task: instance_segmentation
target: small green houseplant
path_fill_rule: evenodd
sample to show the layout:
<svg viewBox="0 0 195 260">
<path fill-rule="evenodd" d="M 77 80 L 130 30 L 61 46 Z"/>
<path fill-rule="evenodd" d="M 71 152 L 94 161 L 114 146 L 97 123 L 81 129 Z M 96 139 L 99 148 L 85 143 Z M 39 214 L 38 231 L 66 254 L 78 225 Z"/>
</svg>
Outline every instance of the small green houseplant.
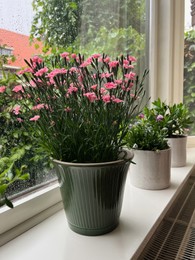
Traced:
<svg viewBox="0 0 195 260">
<path fill-rule="evenodd" d="M 178 167 L 185 166 L 186 164 L 186 153 L 187 135 L 190 125 L 193 123 L 191 119 L 191 114 L 188 108 L 185 104 L 181 103 L 170 105 L 169 103 L 169 105 L 159 99 L 156 99 L 152 104 L 153 108 L 152 109 L 153 114 L 152 116 L 153 122 L 155 119 L 155 115 L 159 114 L 161 118 L 159 126 L 159 130 L 161 129 L 165 129 L 167 130 L 167 134 L 166 136 L 168 139 L 169 144 L 171 148 L 172 158 L 171 163 L 172 167 Z"/>
<path fill-rule="evenodd" d="M 129 130 L 125 138 L 126 143 L 128 148 L 143 150 L 155 151 L 162 150 L 169 148 L 166 138 L 167 134 L 167 130 L 165 128 L 163 129 L 159 129 L 159 125 L 162 117 L 157 115 L 155 121 L 151 120 L 150 119 L 150 113 L 153 111 L 146 107 L 145 107 L 142 114 L 140 114 L 134 124 L 129 126 Z"/>
<path fill-rule="evenodd" d="M 80 54 L 70 54 L 65 52 L 61 54 L 53 56 L 45 62 L 42 58 L 37 56 L 26 62 L 28 67 L 19 72 L 18 77 L 22 84 L 14 86 L 12 90 L 18 97 L 13 108 L 15 119 L 25 127 L 31 128 L 36 141 L 53 160 L 59 180 L 65 210 L 69 225 L 72 230 L 85 235 L 99 235 L 113 230 L 118 224 L 122 203 L 124 187 L 127 173 L 132 157 L 123 152 L 124 138 L 128 131 L 129 122 L 140 112 L 145 94 L 144 80 L 148 72 L 146 69 L 141 78 L 134 72 L 135 57 L 128 55 L 122 55 L 112 61 L 108 55 L 95 54 L 86 59 Z M 23 103 L 18 105 L 19 99 Z"/>
<path fill-rule="evenodd" d="M 166 139 L 167 129 L 159 129 L 159 125 L 161 120 L 161 116 L 157 114 L 154 122 L 153 119 L 153 110 L 145 107 L 142 114 L 140 114 L 134 124 L 130 126 L 128 133 L 125 138 L 125 140 L 129 149 L 133 149 L 134 155 L 134 159 L 135 165 L 132 165 L 130 171 L 130 177 L 132 184 L 139 188 L 146 189 L 162 189 L 167 188 L 170 184 L 170 176 L 171 152 L 168 143 Z"/>
<path fill-rule="evenodd" d="M 176 137 L 178 137 L 186 134 L 189 130 L 190 125 L 192 124 L 191 115 L 189 110 L 185 104 L 181 103 L 170 105 L 169 105 L 162 101 L 161 101 L 159 97 L 158 99 L 153 102 L 152 101 L 153 115 L 153 122 L 155 119 L 156 114 L 161 116 L 160 124 L 159 125 L 159 129 L 167 129 L 167 138 Z"/>
</svg>

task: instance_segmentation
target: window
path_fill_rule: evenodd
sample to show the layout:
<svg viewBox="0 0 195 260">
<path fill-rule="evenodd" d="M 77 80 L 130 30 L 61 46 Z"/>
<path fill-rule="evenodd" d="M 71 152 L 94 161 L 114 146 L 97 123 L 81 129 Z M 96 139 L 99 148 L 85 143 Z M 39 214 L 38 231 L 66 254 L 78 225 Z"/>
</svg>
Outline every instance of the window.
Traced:
<svg viewBox="0 0 195 260">
<path fill-rule="evenodd" d="M 0 47 L 0 55 L 6 55 L 11 56 L 12 54 L 12 49 L 11 49 L 7 47 Z"/>
<path fill-rule="evenodd" d="M 79 50 L 87 54 L 94 52 L 111 51 L 113 55 L 119 54 L 121 52 L 134 50 L 134 55 L 139 57 L 139 68 L 141 73 L 143 67 L 148 67 L 148 59 L 149 61 L 149 95 L 152 101 L 159 97 L 168 102 L 179 102 L 183 101 L 184 40 L 184 0 L 146 0 L 98 1 L 83 0 L 81 5 L 79 0 L 75 1 L 52 1 L 58 3 L 55 8 L 46 1 L 41 1 L 46 12 L 42 12 L 39 5 L 34 5 L 35 11 L 34 21 L 32 18 L 32 8 L 26 12 L 21 12 L 20 10 L 26 7 L 30 8 L 31 1 L 24 1 L 22 7 L 20 6 L 19 10 L 20 14 L 28 14 L 28 22 L 24 24 L 33 23 L 32 31 L 33 35 L 41 39 L 42 27 L 46 31 L 44 38 L 47 44 L 44 48 L 46 52 L 48 46 L 54 46 L 54 42 L 58 42 L 60 50 L 64 48 L 65 45 L 67 50 Z M 27 199 L 25 198 L 17 202 L 14 210 L 10 211 L 6 208 L 0 210 L 0 222 L 6 219 L 7 227 L 2 227 L 0 233 L 4 233 L 9 227 L 13 228 L 29 218 L 38 214 L 43 210 L 45 218 L 49 214 L 61 208 L 59 191 L 56 184 L 54 189 L 50 186 L 44 190 L 33 191 Z M 1 15 L 2 10 L 1 6 L 4 1 L 0 0 L 0 16 L 7 20 L 9 16 Z M 14 14 L 17 12 L 17 1 L 14 1 L 15 7 Z M 9 3 L 13 4 L 12 0 L 6 1 L 7 11 Z M 64 2 L 70 3 L 63 7 Z M 64 27 L 64 20 L 68 21 Z M 1 40 L 1 29 L 0 27 L 0 42 Z M 13 211 L 16 211 L 16 218 Z M 64 12 L 66 7 L 68 12 Z M 54 47 L 52 51 L 57 51 Z M 21 219 L 17 216 L 22 215 Z M 14 219 L 16 220 L 11 219 L 11 214 Z M 13 23 L 9 22 L 9 26 Z M 73 19 L 70 19 L 69 14 Z M 94 9 L 96 13 L 94 16 Z M 19 234 L 21 230 L 19 227 Z M 189 141 L 193 144 L 192 140 Z"/>
<path fill-rule="evenodd" d="M 124 0 L 120 1 L 116 0 L 97 1 L 85 0 L 66 1 L 62 0 L 58 1 L 53 1 L 39 0 L 41 1 L 24 0 L 6 1 L 0 0 L 0 14 L 1 18 L 0 37 L 0 45 L 5 44 L 13 47 L 13 54 L 16 58 L 11 64 L 11 66 L 20 67 L 25 67 L 24 58 L 28 60 L 32 55 L 42 54 L 42 47 L 46 53 L 49 47 L 55 52 L 57 46 L 61 51 L 65 50 L 84 53 L 86 56 L 95 52 L 107 53 L 111 56 L 115 57 L 122 53 L 130 53 L 138 58 L 138 64 L 137 69 L 142 73 L 143 69 L 148 66 L 149 5 L 149 0 Z M 17 193 L 23 197 L 15 202 L 15 207 L 12 211 L 5 207 L 0 209 L 0 221 L 6 224 L 0 229 L 1 241 L 5 242 L 13 237 L 12 232 L 7 231 L 12 227 L 17 234 L 25 230 L 24 221 L 31 218 L 31 226 L 35 224 L 42 219 L 62 207 L 60 200 L 59 190 L 52 171 L 50 179 L 46 179 L 47 186 L 43 189 L 42 185 L 45 181 L 45 176 L 48 177 L 48 173 L 42 174 L 44 162 L 44 157 L 40 165 L 32 166 L 32 170 L 31 175 L 35 176 L 29 181 L 25 182 L 25 189 L 16 183 L 8 189 L 10 193 Z M 11 135 L 9 142 L 5 140 L 10 146 L 6 146 L 6 151 L 10 151 L 15 139 L 19 140 L 19 144 L 29 145 L 30 141 L 28 133 L 22 132 L 14 126 L 13 128 L 8 127 L 3 129 L 3 137 Z M 13 85 L 15 79 L 9 73 L 0 83 L 0 85 L 8 84 Z M 26 155 L 23 162 L 27 162 L 32 159 L 31 149 Z M 29 39 L 35 37 L 40 41 L 36 41 L 31 45 L 29 45 Z M 13 11 L 13 15 L 9 15 L 11 7 Z M 37 174 L 37 168 L 41 169 L 41 173 Z M 34 13 L 31 5 L 33 1 Z M 29 196 L 24 196 L 27 191 Z M 43 42 L 47 43 L 43 46 Z"/>
</svg>

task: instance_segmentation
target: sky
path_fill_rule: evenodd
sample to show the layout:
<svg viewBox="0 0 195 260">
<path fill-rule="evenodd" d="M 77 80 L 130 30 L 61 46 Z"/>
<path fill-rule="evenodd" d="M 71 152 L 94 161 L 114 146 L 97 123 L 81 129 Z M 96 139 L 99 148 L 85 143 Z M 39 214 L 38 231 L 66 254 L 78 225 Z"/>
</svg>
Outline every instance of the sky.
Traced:
<svg viewBox="0 0 195 260">
<path fill-rule="evenodd" d="M 0 0 L 0 27 L 1 29 L 5 29 L 19 33 L 26 35 L 29 35 L 33 16 L 33 12 L 31 2 L 32 4 L 32 0 Z"/>
<path fill-rule="evenodd" d="M 5 29 L 19 33 L 26 35 L 29 35 L 31 26 L 31 24 L 33 17 L 33 12 L 31 2 L 32 4 L 32 0 L 0 0 L 0 28 Z M 190 8 L 190 0 L 185 0 L 185 28 L 188 30 L 191 25 Z"/>
<path fill-rule="evenodd" d="M 185 29 L 189 29 L 191 26 L 191 17 L 190 12 L 191 14 L 190 4 L 191 0 L 185 0 Z"/>
</svg>

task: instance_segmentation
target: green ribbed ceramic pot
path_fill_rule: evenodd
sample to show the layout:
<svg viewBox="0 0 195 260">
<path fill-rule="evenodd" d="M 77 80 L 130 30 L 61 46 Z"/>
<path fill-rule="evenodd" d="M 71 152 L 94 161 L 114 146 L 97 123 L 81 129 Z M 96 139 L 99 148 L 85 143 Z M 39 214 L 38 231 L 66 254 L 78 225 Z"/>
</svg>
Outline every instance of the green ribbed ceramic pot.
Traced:
<svg viewBox="0 0 195 260">
<path fill-rule="evenodd" d="M 104 234 L 110 232 L 118 226 L 119 222 L 119 217 L 121 212 L 124 190 L 127 174 L 130 163 L 130 161 L 121 160 L 105 163 L 83 164 L 79 164 L 63 162 L 57 160 L 53 160 L 57 174 L 59 182 L 62 198 L 67 219 L 70 229 L 82 235 L 95 236 Z"/>
</svg>

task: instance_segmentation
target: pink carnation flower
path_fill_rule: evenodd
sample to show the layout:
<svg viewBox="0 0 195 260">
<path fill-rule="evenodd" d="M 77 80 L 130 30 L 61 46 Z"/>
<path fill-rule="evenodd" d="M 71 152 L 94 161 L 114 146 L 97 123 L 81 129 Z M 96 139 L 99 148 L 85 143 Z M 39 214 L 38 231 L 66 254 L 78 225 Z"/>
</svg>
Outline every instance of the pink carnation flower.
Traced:
<svg viewBox="0 0 195 260">
<path fill-rule="evenodd" d="M 137 59 L 133 56 L 129 56 L 128 59 L 130 61 L 135 62 Z"/>
<path fill-rule="evenodd" d="M 13 108 L 13 113 L 16 115 L 18 115 L 20 112 L 21 107 L 18 105 Z"/>
<path fill-rule="evenodd" d="M 68 52 L 64 52 L 59 55 L 63 58 L 65 58 L 69 56 L 69 53 Z"/>
<path fill-rule="evenodd" d="M 93 101 L 97 100 L 97 97 L 95 93 L 93 92 L 88 92 L 84 94 L 83 95 L 87 97 L 90 102 L 95 102 Z"/>
<path fill-rule="evenodd" d="M 77 68 L 76 67 L 72 67 L 68 70 L 71 72 L 75 72 L 76 73 L 77 72 Z"/>
<path fill-rule="evenodd" d="M 107 73 L 109 72 L 105 73 L 101 73 L 100 77 L 101 75 L 101 78 L 108 78 L 114 74 L 112 73 Z"/>
<path fill-rule="evenodd" d="M 78 56 L 74 53 L 70 55 L 72 56 L 71 57 L 74 59 L 78 58 L 76 57 Z"/>
<path fill-rule="evenodd" d="M 101 57 L 101 54 L 93 54 L 91 57 L 95 59 L 99 59 L 97 58 Z"/>
<path fill-rule="evenodd" d="M 102 60 L 106 63 L 109 63 L 110 61 L 110 57 L 107 57 Z"/>
<path fill-rule="evenodd" d="M 118 98 L 112 97 L 112 101 L 115 103 L 120 103 L 124 101 Z"/>
<path fill-rule="evenodd" d="M 38 56 L 34 56 L 32 59 L 33 63 L 39 63 L 39 64 L 44 61 Z"/>
<path fill-rule="evenodd" d="M 46 67 L 43 68 L 37 71 L 34 75 L 38 77 L 38 76 L 42 76 L 44 74 L 48 72 L 48 68 Z"/>
<path fill-rule="evenodd" d="M 119 65 L 119 61 L 111 61 L 110 63 L 109 61 L 109 66 L 110 68 L 114 68 L 117 67 L 118 63 Z"/>
<path fill-rule="evenodd" d="M 97 84 L 94 85 L 93 86 L 92 84 L 91 89 L 96 90 L 97 88 Z"/>
<path fill-rule="evenodd" d="M 114 82 L 119 85 L 123 83 L 124 82 L 120 79 L 117 80 L 117 78 Z"/>
<path fill-rule="evenodd" d="M 129 65 L 129 61 L 125 59 L 123 61 L 123 67 L 125 65 Z"/>
<path fill-rule="evenodd" d="M 39 115 L 36 115 L 28 120 L 32 121 L 36 121 L 41 117 Z"/>
<path fill-rule="evenodd" d="M 37 105 L 32 107 L 32 110 L 39 110 L 45 107 L 45 105 L 43 104 L 39 104 Z"/>
<path fill-rule="evenodd" d="M 107 89 L 115 89 L 117 86 L 117 84 L 113 82 L 107 82 L 109 83 L 105 83 L 104 85 L 106 88 Z"/>
<path fill-rule="evenodd" d="M 20 92 L 24 92 L 22 85 L 19 85 L 15 86 L 12 90 L 13 92 L 17 92 L 15 93 L 22 91 Z"/>
<path fill-rule="evenodd" d="M 102 98 L 102 99 L 105 103 L 109 103 L 111 100 L 111 99 L 110 95 L 104 95 Z"/>
<path fill-rule="evenodd" d="M 6 89 L 6 86 L 0 86 L 0 93 L 4 93 Z"/>
<path fill-rule="evenodd" d="M 100 89 L 100 93 L 103 94 L 106 92 L 106 89 L 102 87 Z"/>
<path fill-rule="evenodd" d="M 80 66 L 82 69 L 82 67 L 86 67 L 90 65 L 91 63 L 91 61 L 89 59 L 88 61 L 84 61 Z"/>
<path fill-rule="evenodd" d="M 126 69 L 133 69 L 135 67 L 132 65 L 128 65 L 124 64 L 123 67 Z"/>
<path fill-rule="evenodd" d="M 125 74 L 125 77 L 131 80 L 134 80 L 135 78 L 136 73 L 132 72 L 131 72 L 127 74 Z"/>
<path fill-rule="evenodd" d="M 78 90 L 78 88 L 74 86 L 73 86 L 72 82 L 71 85 L 68 89 L 67 92 L 67 94 L 72 94 L 74 91 L 76 93 Z"/>
</svg>

